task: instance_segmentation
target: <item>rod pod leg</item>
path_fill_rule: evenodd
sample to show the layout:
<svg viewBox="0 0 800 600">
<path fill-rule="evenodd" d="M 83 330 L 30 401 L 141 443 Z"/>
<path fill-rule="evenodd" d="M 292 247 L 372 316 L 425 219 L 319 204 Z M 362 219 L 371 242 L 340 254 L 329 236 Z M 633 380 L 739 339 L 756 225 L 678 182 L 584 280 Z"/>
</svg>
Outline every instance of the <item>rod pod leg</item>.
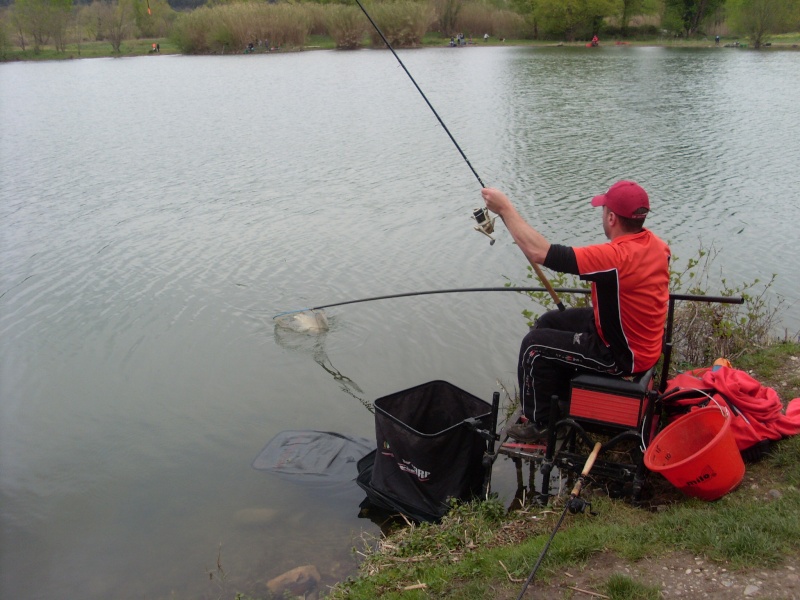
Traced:
<svg viewBox="0 0 800 600">
<path fill-rule="evenodd" d="M 543 505 L 547 504 L 549 500 L 550 477 L 554 466 L 554 458 L 557 441 L 556 429 L 555 426 L 559 417 L 559 404 L 558 397 L 554 395 L 551 399 L 549 419 L 548 420 L 548 440 L 544 459 L 540 470 L 542 477 L 541 493 L 539 495 L 539 503 Z M 532 480 L 530 488 L 534 488 L 534 484 Z"/>
</svg>

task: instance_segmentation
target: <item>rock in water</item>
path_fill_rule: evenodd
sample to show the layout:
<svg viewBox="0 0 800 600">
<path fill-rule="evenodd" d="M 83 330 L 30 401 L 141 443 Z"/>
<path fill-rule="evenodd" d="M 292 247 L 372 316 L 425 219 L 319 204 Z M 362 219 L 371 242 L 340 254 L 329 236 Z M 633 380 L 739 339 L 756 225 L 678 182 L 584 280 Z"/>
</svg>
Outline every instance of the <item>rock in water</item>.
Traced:
<svg viewBox="0 0 800 600">
<path fill-rule="evenodd" d="M 237 511 L 234 516 L 234 520 L 237 525 L 246 525 L 250 526 L 255 525 L 263 525 L 268 524 L 273 521 L 278 513 L 277 510 L 270 508 L 245 508 Z"/>
</svg>

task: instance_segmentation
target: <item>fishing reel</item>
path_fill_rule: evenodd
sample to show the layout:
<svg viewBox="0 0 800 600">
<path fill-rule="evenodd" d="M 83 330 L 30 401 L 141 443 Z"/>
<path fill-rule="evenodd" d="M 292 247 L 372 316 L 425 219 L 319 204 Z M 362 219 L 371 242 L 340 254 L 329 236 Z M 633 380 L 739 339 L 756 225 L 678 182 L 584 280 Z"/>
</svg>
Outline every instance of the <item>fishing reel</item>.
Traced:
<svg viewBox="0 0 800 600">
<path fill-rule="evenodd" d="M 566 507 L 571 514 L 583 514 L 588 510 L 589 514 L 595 516 L 598 514 L 591 510 L 591 502 L 589 502 L 580 497 L 571 497 L 567 502 Z"/>
<path fill-rule="evenodd" d="M 477 222 L 477 226 L 473 228 L 479 232 L 484 234 L 491 240 L 490 245 L 494 245 L 495 241 L 491 234 L 494 232 L 494 222 L 497 217 L 491 217 L 487 209 L 485 208 L 474 208 L 472 218 Z"/>
</svg>

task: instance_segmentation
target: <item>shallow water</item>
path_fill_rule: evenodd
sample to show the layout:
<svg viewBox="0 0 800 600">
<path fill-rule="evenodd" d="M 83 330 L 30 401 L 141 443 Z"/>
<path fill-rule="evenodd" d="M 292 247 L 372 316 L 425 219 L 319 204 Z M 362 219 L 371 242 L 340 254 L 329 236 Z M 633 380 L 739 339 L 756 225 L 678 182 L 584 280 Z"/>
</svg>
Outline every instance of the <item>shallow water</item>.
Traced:
<svg viewBox="0 0 800 600">
<path fill-rule="evenodd" d="M 377 533 L 377 526 L 357 514 L 363 494 L 352 482 L 305 486 L 251 468 L 251 463 L 271 437 L 284 430 L 318 429 L 374 438 L 373 416 L 363 405 L 386 394 L 439 378 L 488 400 L 499 384 L 514 388 L 516 352 L 529 301 L 508 293 L 430 295 L 330 308 L 330 331 L 321 337 L 276 330 L 271 317 L 278 312 L 350 299 L 421 290 L 527 283 L 524 260 L 500 224 L 495 245 L 472 230 L 471 210 L 481 204 L 478 182 L 391 54 L 366 50 L 220 57 L 162 56 L 0 65 L 0 597 L 217 597 L 224 592 L 265 593 L 262 582 L 300 564 L 316 564 L 328 585 L 356 569 L 350 549 L 362 531 Z M 527 218 L 555 243 L 601 242 L 600 219 L 587 200 L 618 178 L 635 178 L 650 192 L 654 210 L 647 223 L 685 260 L 703 243 L 719 251 L 712 276 L 734 283 L 779 274 L 774 289 L 788 307 L 782 322 L 793 334 L 800 330 L 796 223 L 800 220 L 800 127 L 795 100 L 800 93 L 800 55 L 716 49 L 618 48 L 445 48 L 399 53 L 485 183 L 508 190 Z M 513 493 L 513 467 L 498 462 L 493 480 L 504 498 Z"/>
</svg>

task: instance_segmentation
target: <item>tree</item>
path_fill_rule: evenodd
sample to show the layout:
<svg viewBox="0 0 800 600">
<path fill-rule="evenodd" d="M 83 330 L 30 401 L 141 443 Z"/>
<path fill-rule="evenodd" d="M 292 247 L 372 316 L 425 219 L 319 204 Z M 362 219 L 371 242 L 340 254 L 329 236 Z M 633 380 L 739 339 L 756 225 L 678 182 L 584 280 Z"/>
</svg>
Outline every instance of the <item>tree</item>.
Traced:
<svg viewBox="0 0 800 600">
<path fill-rule="evenodd" d="M 725 0 L 665 0 L 665 9 L 668 21 L 670 16 L 676 19 L 680 22 L 684 34 L 687 38 L 699 32 L 703 22 L 707 16 L 714 12 L 718 7 L 724 4 Z"/>
<path fill-rule="evenodd" d="M 620 28 L 623 36 L 627 38 L 630 21 L 634 16 L 646 14 L 653 14 L 657 12 L 660 7 L 660 5 L 652 0 L 621 0 L 619 5 L 620 9 L 619 17 L 620 21 Z"/>
<path fill-rule="evenodd" d="M 167 35 L 177 15 L 177 14 L 170 6 L 166 0 L 135 0 L 133 3 L 133 9 L 135 17 L 135 24 L 142 36 L 148 38 L 163 37 Z"/>
<path fill-rule="evenodd" d="M 9 50 L 11 45 L 10 41 L 10 37 L 6 23 L 5 15 L 7 11 L 4 8 L 0 13 L 0 58 L 5 59 Z"/>
<path fill-rule="evenodd" d="M 729 0 L 729 22 L 735 31 L 747 35 L 755 48 L 760 48 L 766 40 L 769 34 L 777 32 L 784 21 L 790 17 L 792 5 L 788 0 Z"/>
<path fill-rule="evenodd" d="M 100 13 L 101 25 L 104 36 L 111 44 L 112 48 L 115 53 L 120 53 L 122 42 L 131 35 L 135 26 L 135 15 L 133 5 L 133 0 L 120 0 L 116 5 L 106 4 Z"/>
<path fill-rule="evenodd" d="M 15 18 L 19 24 L 22 32 L 29 34 L 33 38 L 34 52 L 38 53 L 43 45 L 49 42 L 52 36 L 55 41 L 58 50 L 65 51 L 66 31 L 70 17 L 72 5 L 72 0 L 15 0 L 13 9 Z"/>
<path fill-rule="evenodd" d="M 617 12 L 617 0 L 538 0 L 536 6 L 537 20 L 548 33 L 562 36 L 569 41 L 574 41 L 579 34 L 588 35 L 594 33 L 598 33 L 599 25 L 605 18 Z"/>
<path fill-rule="evenodd" d="M 23 52 L 26 50 L 27 42 L 26 43 L 25 30 L 20 15 L 16 10 L 11 9 L 9 12 L 9 19 L 12 26 L 13 26 L 17 44 Z"/>
</svg>

